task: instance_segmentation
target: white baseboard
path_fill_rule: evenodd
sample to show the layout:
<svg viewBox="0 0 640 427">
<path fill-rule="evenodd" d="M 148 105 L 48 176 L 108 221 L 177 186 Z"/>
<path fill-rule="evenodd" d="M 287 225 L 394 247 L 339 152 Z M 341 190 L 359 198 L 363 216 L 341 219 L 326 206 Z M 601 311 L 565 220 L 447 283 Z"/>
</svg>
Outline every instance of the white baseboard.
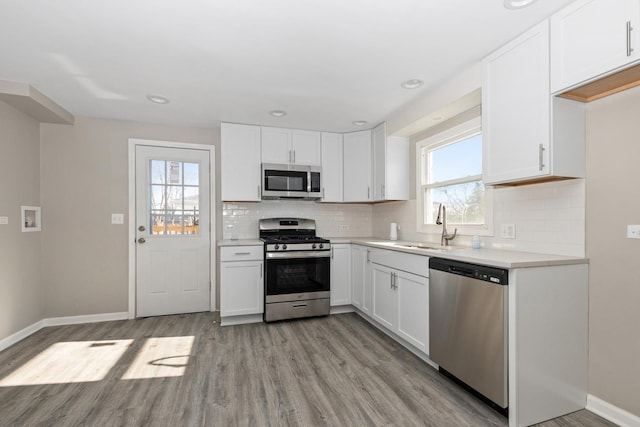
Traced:
<svg viewBox="0 0 640 427">
<path fill-rule="evenodd" d="M 611 422 L 623 427 L 640 427 L 640 417 L 613 405 L 599 398 L 589 394 L 587 397 L 586 409 L 602 417 Z"/>
<path fill-rule="evenodd" d="M 3 339 L 0 339 L 0 352 L 24 339 L 45 327 L 54 326 L 58 326 L 78 324 L 120 320 L 124 320 L 128 319 L 128 312 L 119 312 L 115 313 L 105 313 L 101 314 L 61 317 L 43 319 Z"/>
<path fill-rule="evenodd" d="M 88 323 L 92 323 L 109 321 L 126 320 L 128 319 L 128 312 L 117 312 L 115 313 L 107 313 L 88 315 L 73 316 L 49 318 L 43 319 L 44 326 L 55 326 L 70 325 Z"/>
<path fill-rule="evenodd" d="M 6 349 L 24 339 L 43 328 L 44 326 L 44 322 L 45 321 L 41 320 L 9 336 L 5 338 L 0 340 L 0 352 Z"/>
</svg>

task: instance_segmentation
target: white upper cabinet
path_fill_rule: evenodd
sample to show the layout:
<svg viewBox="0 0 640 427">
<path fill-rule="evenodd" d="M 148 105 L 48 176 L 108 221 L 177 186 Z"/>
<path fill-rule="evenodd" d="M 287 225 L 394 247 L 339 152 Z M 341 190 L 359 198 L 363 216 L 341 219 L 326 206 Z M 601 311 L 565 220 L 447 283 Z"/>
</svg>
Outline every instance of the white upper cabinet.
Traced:
<svg viewBox="0 0 640 427">
<path fill-rule="evenodd" d="M 322 199 L 323 202 L 343 202 L 343 138 L 342 134 L 336 133 L 328 133 L 322 132 L 321 137 L 322 145 L 321 149 L 322 155 Z"/>
<path fill-rule="evenodd" d="M 573 3 L 556 13 L 550 18 L 551 28 L 551 92 L 556 93 L 622 67 L 640 58 L 640 0 L 581 0 Z"/>
<path fill-rule="evenodd" d="M 584 103 L 551 97 L 549 89 L 549 24 L 546 20 L 499 49 L 483 60 L 483 88 L 482 92 L 483 110 L 483 181 L 487 184 L 501 184 L 541 180 L 559 177 L 584 177 Z"/>
<path fill-rule="evenodd" d="M 371 130 L 347 133 L 343 135 L 344 147 L 343 151 L 344 155 L 344 166 L 343 170 L 344 184 L 344 202 L 366 202 L 372 200 L 371 185 L 372 187 L 372 175 L 371 166 L 372 160 L 371 145 Z"/>
<path fill-rule="evenodd" d="M 262 162 L 266 163 L 320 165 L 321 159 L 321 143 L 320 132 L 301 130 L 295 130 L 282 128 L 262 127 Z"/>
<path fill-rule="evenodd" d="M 321 133 L 316 131 L 296 130 L 292 130 L 292 163 L 310 165 L 321 165 Z"/>
<path fill-rule="evenodd" d="M 387 136 L 386 122 L 374 128 L 372 132 L 373 156 L 373 201 L 392 200 L 408 200 L 409 196 L 409 142 L 407 138 L 399 137 Z"/>
<path fill-rule="evenodd" d="M 221 200 L 226 201 L 261 201 L 261 129 L 257 126 L 221 123 Z"/>
<path fill-rule="evenodd" d="M 261 141 L 262 145 L 262 163 L 292 163 L 291 158 L 291 130 L 282 128 L 262 127 L 262 137 Z"/>
</svg>

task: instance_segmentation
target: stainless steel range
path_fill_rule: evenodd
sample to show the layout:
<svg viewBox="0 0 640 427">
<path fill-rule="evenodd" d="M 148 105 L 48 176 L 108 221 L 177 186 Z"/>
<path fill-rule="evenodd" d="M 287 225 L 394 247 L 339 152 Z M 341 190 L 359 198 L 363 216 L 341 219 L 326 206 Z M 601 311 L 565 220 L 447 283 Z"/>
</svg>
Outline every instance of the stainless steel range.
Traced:
<svg viewBox="0 0 640 427">
<path fill-rule="evenodd" d="M 272 218 L 259 220 L 259 235 L 261 240 L 265 242 L 265 301 L 264 318 L 265 322 L 297 318 L 328 315 L 330 307 L 330 241 L 316 236 L 315 220 L 296 218 Z"/>
</svg>

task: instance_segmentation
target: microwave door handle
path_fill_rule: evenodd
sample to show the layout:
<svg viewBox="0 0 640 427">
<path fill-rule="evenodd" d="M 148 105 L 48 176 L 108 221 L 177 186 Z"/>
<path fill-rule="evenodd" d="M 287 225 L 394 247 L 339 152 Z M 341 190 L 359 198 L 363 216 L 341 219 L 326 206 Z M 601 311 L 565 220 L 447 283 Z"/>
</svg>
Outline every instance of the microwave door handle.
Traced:
<svg viewBox="0 0 640 427">
<path fill-rule="evenodd" d="M 311 171 L 307 171 L 307 193 L 311 193 Z"/>
</svg>

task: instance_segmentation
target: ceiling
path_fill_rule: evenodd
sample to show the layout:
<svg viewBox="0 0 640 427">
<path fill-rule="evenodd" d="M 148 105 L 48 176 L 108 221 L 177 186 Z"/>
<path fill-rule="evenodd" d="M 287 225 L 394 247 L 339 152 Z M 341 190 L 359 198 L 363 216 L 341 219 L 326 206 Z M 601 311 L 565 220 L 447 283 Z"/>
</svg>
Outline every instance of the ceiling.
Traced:
<svg viewBox="0 0 640 427">
<path fill-rule="evenodd" d="M 0 28 L 0 79 L 28 83 L 75 115 L 215 128 L 222 121 L 341 132 L 359 129 L 351 121 L 366 120 L 372 127 L 417 97 L 421 97 L 450 76 L 475 63 L 501 45 L 565 5 L 572 0 L 540 0 L 524 10 L 507 10 L 501 0 L 225 0 L 67 0 L 60 2 L 45 0 L 3 1 Z M 399 83 L 409 79 L 422 79 L 426 84 L 415 90 L 402 89 Z M 162 106 L 146 99 L 147 94 L 163 95 L 172 101 Z M 269 115 L 270 110 L 285 110 L 288 114 L 280 119 Z"/>
</svg>

